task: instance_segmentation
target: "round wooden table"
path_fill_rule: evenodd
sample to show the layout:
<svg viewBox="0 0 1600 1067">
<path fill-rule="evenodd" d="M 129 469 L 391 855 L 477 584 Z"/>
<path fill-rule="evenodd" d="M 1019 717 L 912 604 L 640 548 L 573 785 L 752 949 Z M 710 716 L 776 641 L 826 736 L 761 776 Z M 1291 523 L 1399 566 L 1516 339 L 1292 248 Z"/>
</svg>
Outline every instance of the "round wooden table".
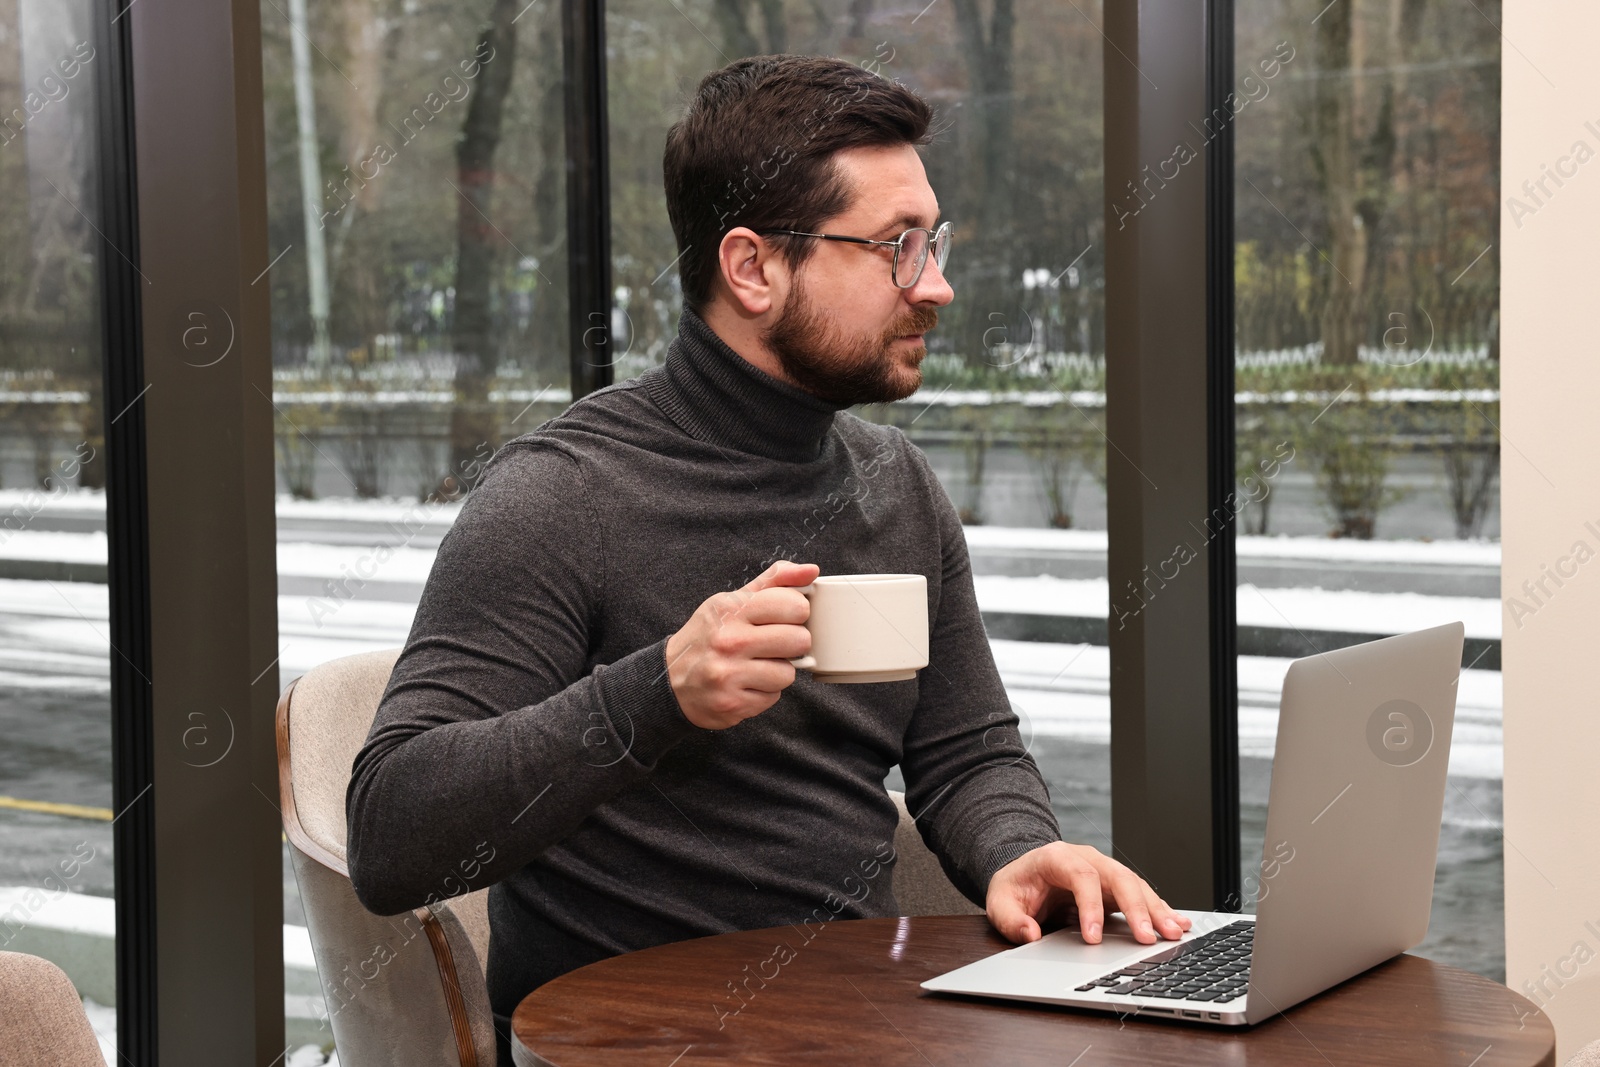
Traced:
<svg viewBox="0 0 1600 1067">
<path fill-rule="evenodd" d="M 540 987 L 523 1000 L 513 1016 L 513 1052 L 518 1067 L 595 1067 L 637 1063 L 673 1067 L 801 1064 L 885 1067 L 1138 1064 L 1142 1067 L 1268 1064 L 1554 1067 L 1554 1030 L 1546 1017 L 1521 995 L 1478 975 L 1405 954 L 1250 1029 L 1225 1030 L 1168 1020 L 1127 1020 L 1070 1009 L 925 992 L 919 982 L 1011 946 L 981 915 L 854 920 L 747 931 L 678 942 L 614 957 L 577 969 Z"/>
</svg>

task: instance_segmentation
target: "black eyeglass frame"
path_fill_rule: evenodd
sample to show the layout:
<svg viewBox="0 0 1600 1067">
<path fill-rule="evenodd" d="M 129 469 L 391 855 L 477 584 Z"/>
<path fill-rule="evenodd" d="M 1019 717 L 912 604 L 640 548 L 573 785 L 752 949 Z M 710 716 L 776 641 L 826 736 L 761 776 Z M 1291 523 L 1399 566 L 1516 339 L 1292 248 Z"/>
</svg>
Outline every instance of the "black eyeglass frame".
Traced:
<svg viewBox="0 0 1600 1067">
<path fill-rule="evenodd" d="M 914 287 L 920 279 L 928 258 L 937 244 L 940 253 L 933 258 L 942 272 L 947 261 L 953 234 L 953 223 L 945 220 L 935 231 L 920 226 L 906 230 L 893 241 L 877 240 L 845 235 L 814 233 L 775 228 L 764 229 L 755 232 L 765 235 L 777 233 L 842 241 L 860 244 L 893 247 L 895 251 L 891 267 L 891 280 L 897 288 L 906 289 Z M 913 232 L 922 232 L 928 234 L 928 239 L 912 280 L 903 286 L 897 281 L 899 261 L 906 237 Z"/>
</svg>

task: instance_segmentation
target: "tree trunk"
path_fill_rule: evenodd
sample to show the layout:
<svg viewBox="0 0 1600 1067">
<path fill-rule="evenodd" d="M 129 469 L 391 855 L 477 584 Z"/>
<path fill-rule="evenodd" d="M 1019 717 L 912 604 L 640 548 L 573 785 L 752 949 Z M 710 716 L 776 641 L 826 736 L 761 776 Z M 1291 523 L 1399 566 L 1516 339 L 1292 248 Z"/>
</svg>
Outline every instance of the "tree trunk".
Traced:
<svg viewBox="0 0 1600 1067">
<path fill-rule="evenodd" d="M 1344 0 L 1323 12 L 1317 23 L 1315 40 L 1320 74 L 1315 84 L 1315 97 L 1311 111 L 1316 169 L 1320 176 L 1330 238 L 1328 256 L 1330 270 L 1322 319 L 1323 347 L 1322 362 L 1331 365 L 1351 365 L 1357 362 L 1355 321 L 1360 305 L 1358 283 L 1361 272 L 1354 264 L 1365 262 L 1365 247 L 1355 247 L 1365 234 L 1355 210 L 1356 186 L 1354 115 L 1360 79 L 1353 74 L 1352 59 L 1356 23 L 1355 0 Z"/>
<path fill-rule="evenodd" d="M 341 139 L 341 157 L 358 180 L 353 193 L 354 204 L 368 214 L 380 199 L 383 184 L 362 173 L 357 165 L 374 150 L 377 139 L 379 109 L 383 98 L 386 66 L 386 40 L 398 32 L 399 21 L 388 19 L 382 9 L 388 5 L 384 0 L 343 0 L 341 7 L 347 57 L 346 74 L 361 90 L 340 93 L 344 121 Z"/>
<path fill-rule="evenodd" d="M 994 0 L 990 22 L 985 25 L 976 0 L 953 0 L 958 34 L 969 77 L 968 118 L 965 123 L 971 177 L 961 195 L 961 219 L 967 220 L 958 238 L 964 250 L 963 303 L 967 309 L 951 337 L 969 365 L 979 366 L 994 359 L 989 353 L 996 343 L 1027 344 L 1032 335 L 1014 297 L 1015 283 L 1009 212 L 1013 209 L 1015 178 L 1013 123 L 1015 106 L 1013 61 L 1015 21 L 1013 0 Z"/>
<path fill-rule="evenodd" d="M 538 170 L 533 193 L 535 236 L 534 254 L 540 264 L 530 317 L 532 335 L 529 346 L 539 381 L 561 385 L 570 384 L 570 355 L 568 315 L 569 276 L 566 264 L 565 157 L 561 36 L 552 29 L 538 34 L 536 67 L 540 120 L 537 124 Z"/>
<path fill-rule="evenodd" d="M 1345 366 L 1357 363 L 1369 311 L 1365 302 L 1386 243 L 1383 238 L 1395 185 L 1394 165 L 1398 144 L 1394 112 L 1405 91 L 1405 65 L 1415 53 L 1427 0 L 1380 0 L 1389 6 L 1384 51 L 1375 61 L 1387 68 L 1370 122 L 1368 32 L 1359 0 L 1345 0 L 1328 8 L 1317 20 L 1315 35 L 1318 72 L 1310 114 L 1314 171 L 1319 179 L 1327 216 L 1329 244 L 1326 254 L 1330 266 L 1322 322 L 1324 364 Z M 1386 310 L 1409 315 L 1409 307 Z"/>
<path fill-rule="evenodd" d="M 457 261 L 452 323 L 452 342 L 456 360 L 454 399 L 451 418 L 450 467 L 438 487 L 445 499 L 455 499 L 466 492 L 481 445 L 493 446 L 496 432 L 488 399 L 488 384 L 494 369 L 490 305 L 493 269 L 501 238 L 491 223 L 494 156 L 500 140 L 505 103 L 514 70 L 516 0 L 495 0 L 476 52 L 483 61 L 476 92 L 472 95 L 457 146 Z"/>
<path fill-rule="evenodd" d="M 850 20 L 848 34 L 849 38 L 856 39 L 864 37 L 866 33 L 866 24 L 873 12 L 874 0 L 850 0 L 848 16 Z"/>
<path fill-rule="evenodd" d="M 760 12 L 767 41 L 764 46 L 750 26 L 747 11 L 749 0 L 718 0 L 712 11 L 722 33 L 729 54 L 736 58 L 765 54 L 778 54 L 786 51 L 787 27 L 784 0 L 755 0 Z"/>
<path fill-rule="evenodd" d="M 714 17 L 722 32 L 723 39 L 729 54 L 737 58 L 760 54 L 761 50 L 748 24 L 744 0 L 718 0 L 713 9 Z"/>
</svg>

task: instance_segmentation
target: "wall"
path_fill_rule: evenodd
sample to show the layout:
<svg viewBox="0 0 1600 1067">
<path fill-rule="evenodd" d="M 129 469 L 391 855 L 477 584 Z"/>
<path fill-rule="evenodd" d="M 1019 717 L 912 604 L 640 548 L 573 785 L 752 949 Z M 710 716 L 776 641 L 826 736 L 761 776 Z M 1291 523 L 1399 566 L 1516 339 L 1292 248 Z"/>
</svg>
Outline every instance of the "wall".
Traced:
<svg viewBox="0 0 1600 1067">
<path fill-rule="evenodd" d="M 1558 1063 L 1600 1035 L 1600 713 L 1600 474 L 1594 461 L 1600 453 L 1600 377 L 1595 312 L 1600 279 L 1600 66 L 1595 63 L 1594 42 L 1600 41 L 1600 5 L 1592 0 L 1504 0 L 1501 228 L 1502 298 L 1502 462 L 1505 725 L 1504 835 L 1508 984 L 1541 1005 L 1558 1027 Z"/>
</svg>

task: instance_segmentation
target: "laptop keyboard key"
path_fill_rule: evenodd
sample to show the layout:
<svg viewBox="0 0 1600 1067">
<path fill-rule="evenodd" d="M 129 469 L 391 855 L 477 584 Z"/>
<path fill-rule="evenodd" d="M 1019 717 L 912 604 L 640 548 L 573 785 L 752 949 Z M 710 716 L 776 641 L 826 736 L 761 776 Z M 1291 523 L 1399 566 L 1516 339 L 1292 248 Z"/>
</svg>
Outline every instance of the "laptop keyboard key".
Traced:
<svg viewBox="0 0 1600 1067">
<path fill-rule="evenodd" d="M 1185 999 L 1203 991 L 1215 994 L 1234 985 L 1241 989 L 1247 980 L 1254 928 L 1252 923 L 1240 921 L 1157 953 L 1080 987 L 1081 992 L 1103 987 L 1109 994 L 1124 995 L 1132 993 L 1169 999 Z M 1237 998 L 1236 992 L 1230 996 L 1217 996 L 1218 1000 Z"/>
</svg>

